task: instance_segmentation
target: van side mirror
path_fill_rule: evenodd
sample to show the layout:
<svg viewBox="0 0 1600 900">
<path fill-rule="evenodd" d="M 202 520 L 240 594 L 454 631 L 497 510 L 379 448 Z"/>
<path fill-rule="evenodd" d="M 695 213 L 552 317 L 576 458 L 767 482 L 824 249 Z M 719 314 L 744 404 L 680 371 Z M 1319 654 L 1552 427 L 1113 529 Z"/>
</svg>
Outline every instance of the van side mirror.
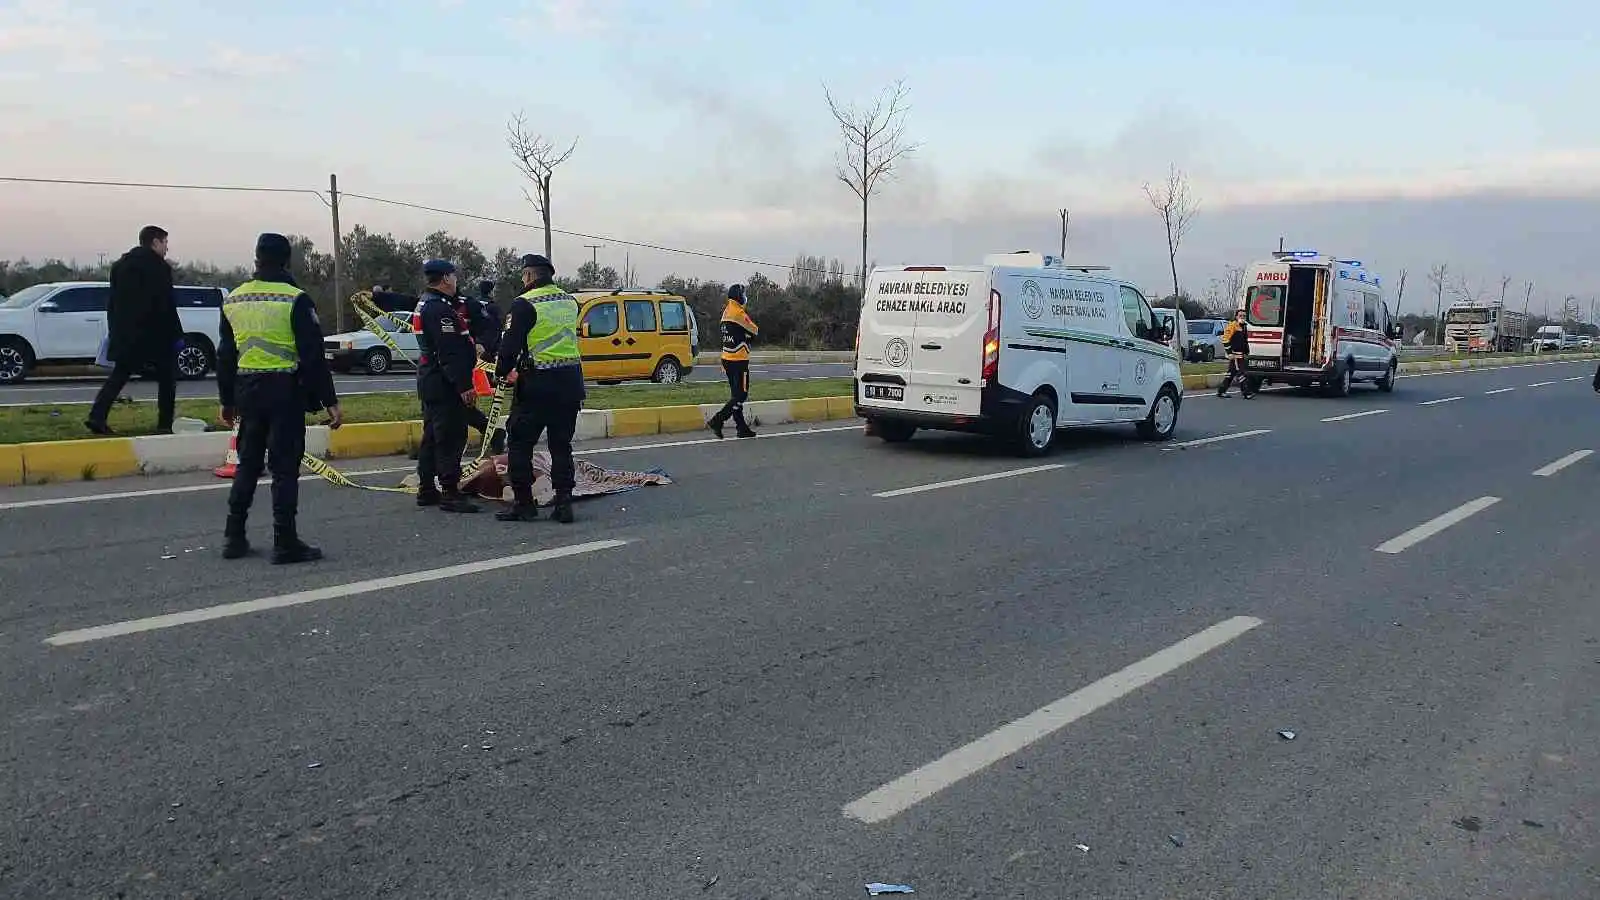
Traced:
<svg viewBox="0 0 1600 900">
<path fill-rule="evenodd" d="M 1160 341 L 1165 342 L 1172 340 L 1175 334 L 1174 327 L 1170 324 L 1166 324 L 1159 327 L 1160 337 Z"/>
</svg>

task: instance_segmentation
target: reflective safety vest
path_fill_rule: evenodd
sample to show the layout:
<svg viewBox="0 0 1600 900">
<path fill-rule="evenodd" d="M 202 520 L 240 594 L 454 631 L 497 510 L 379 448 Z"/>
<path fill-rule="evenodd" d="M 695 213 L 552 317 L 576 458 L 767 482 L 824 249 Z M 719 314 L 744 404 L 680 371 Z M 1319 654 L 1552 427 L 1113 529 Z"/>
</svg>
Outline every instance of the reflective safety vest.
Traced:
<svg viewBox="0 0 1600 900">
<path fill-rule="evenodd" d="M 747 361 L 750 357 L 750 350 L 747 340 L 741 336 L 737 336 L 728 326 L 735 325 L 751 336 L 757 335 L 760 330 L 745 310 L 744 306 L 731 299 L 727 303 L 721 318 L 723 343 L 721 359 L 727 361 Z"/>
<path fill-rule="evenodd" d="M 534 368 L 545 369 L 582 365 L 578 341 L 579 307 L 577 300 L 554 284 L 531 289 L 519 297 L 533 304 L 537 319 L 527 335 L 528 358 Z"/>
<path fill-rule="evenodd" d="M 238 352 L 238 369 L 239 373 L 296 372 L 299 364 L 299 356 L 292 324 L 292 313 L 295 302 L 302 293 L 301 288 L 282 282 L 251 280 L 233 290 L 224 301 L 222 312 L 231 327 Z"/>
</svg>

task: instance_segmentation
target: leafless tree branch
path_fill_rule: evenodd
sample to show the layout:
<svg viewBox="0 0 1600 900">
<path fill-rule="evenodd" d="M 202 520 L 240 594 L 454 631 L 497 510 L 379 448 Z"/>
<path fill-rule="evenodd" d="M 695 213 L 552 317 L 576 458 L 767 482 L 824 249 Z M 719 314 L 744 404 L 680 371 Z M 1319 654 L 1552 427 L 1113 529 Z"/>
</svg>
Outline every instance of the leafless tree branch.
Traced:
<svg viewBox="0 0 1600 900">
<path fill-rule="evenodd" d="M 1176 264 L 1176 255 L 1183 239 L 1186 235 L 1200 207 L 1198 199 L 1194 197 L 1188 178 L 1182 170 L 1173 164 L 1164 183 L 1158 186 L 1146 182 L 1143 186 L 1143 192 L 1151 206 L 1162 220 L 1166 234 L 1173 285 L 1173 296 L 1181 296 Z"/>
<path fill-rule="evenodd" d="M 864 288 L 867 267 L 868 211 L 870 198 L 877 192 L 882 179 L 892 178 L 900 162 L 914 153 L 922 145 L 907 138 L 907 116 L 910 110 L 909 91 L 902 79 L 882 90 L 869 105 L 844 104 L 823 84 L 825 100 L 839 128 L 842 145 L 836 164 L 836 179 L 851 189 L 862 204 L 862 276 Z"/>
<path fill-rule="evenodd" d="M 524 114 L 518 111 L 507 125 L 507 145 L 513 156 L 517 170 L 531 183 L 533 190 L 523 189 L 524 196 L 540 213 L 544 230 L 544 246 L 546 258 L 552 254 L 551 206 L 551 186 L 554 171 L 574 154 L 578 141 L 576 137 L 565 149 L 560 149 L 548 139 L 528 127 Z"/>
</svg>

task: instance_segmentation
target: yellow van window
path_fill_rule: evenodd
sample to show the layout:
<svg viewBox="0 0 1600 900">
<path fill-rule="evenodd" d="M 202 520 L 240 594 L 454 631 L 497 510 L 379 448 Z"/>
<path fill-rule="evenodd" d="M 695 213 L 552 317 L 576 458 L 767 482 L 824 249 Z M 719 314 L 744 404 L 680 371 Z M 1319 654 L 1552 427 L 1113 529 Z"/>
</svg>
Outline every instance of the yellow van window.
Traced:
<svg viewBox="0 0 1600 900">
<path fill-rule="evenodd" d="M 625 311 L 628 330 L 633 333 L 650 332 L 656 331 L 656 311 L 654 302 L 650 300 L 627 300 L 625 304 Z"/>
</svg>

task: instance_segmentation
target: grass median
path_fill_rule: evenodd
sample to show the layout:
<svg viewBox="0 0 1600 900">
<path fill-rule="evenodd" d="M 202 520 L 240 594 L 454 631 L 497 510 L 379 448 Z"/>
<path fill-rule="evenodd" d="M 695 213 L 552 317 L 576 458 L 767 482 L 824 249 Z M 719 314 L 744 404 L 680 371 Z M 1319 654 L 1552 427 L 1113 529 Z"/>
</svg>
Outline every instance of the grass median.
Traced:
<svg viewBox="0 0 1600 900">
<path fill-rule="evenodd" d="M 90 404 L 77 403 L 0 408 L 0 444 L 86 439 L 94 437 L 83 425 Z M 605 409 L 722 403 L 729 392 L 724 382 L 669 385 L 645 384 L 589 387 L 586 409 Z M 358 394 L 341 400 L 346 424 L 420 419 L 420 406 L 414 394 Z M 751 400 L 777 400 L 849 395 L 853 389 L 850 377 L 797 381 L 752 381 Z M 155 432 L 156 402 L 115 403 L 108 424 L 121 436 L 147 435 Z M 215 400 L 179 400 L 176 414 L 207 421 L 215 431 L 223 428 L 217 424 L 219 406 Z M 487 412 L 491 399 L 483 397 L 478 405 Z M 309 424 L 318 420 L 308 416 Z"/>
</svg>

